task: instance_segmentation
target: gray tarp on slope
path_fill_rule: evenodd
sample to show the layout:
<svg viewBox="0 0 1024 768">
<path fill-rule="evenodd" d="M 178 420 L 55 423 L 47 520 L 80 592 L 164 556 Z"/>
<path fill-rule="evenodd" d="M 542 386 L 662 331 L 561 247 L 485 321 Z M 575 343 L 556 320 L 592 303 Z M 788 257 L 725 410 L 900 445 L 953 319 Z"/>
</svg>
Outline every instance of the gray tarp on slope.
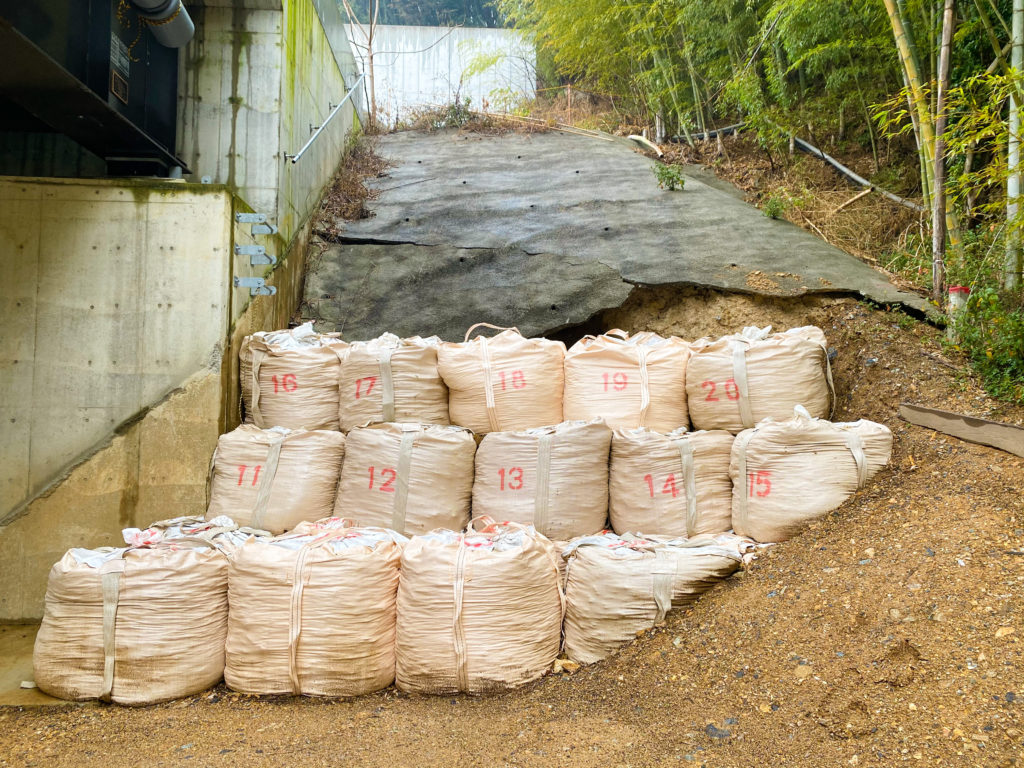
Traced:
<svg viewBox="0 0 1024 768">
<path fill-rule="evenodd" d="M 896 289 L 881 273 L 788 222 L 771 220 L 712 180 L 688 175 L 684 192 L 660 190 L 651 172 L 652 162 L 622 143 L 560 133 L 493 137 L 444 131 L 433 133 L 404 132 L 383 137 L 377 150 L 395 164 L 386 177 L 371 181 L 381 195 L 369 204 L 373 217 L 345 224 L 344 243 L 330 247 L 306 277 L 306 312 L 321 328 L 342 331 L 346 339 L 369 338 L 387 330 L 403 335 L 436 333 L 446 339 L 460 339 L 467 326 L 479 321 L 518 326 L 525 334 L 536 334 L 584 321 L 598 311 L 620 305 L 633 285 L 690 284 L 737 292 L 792 296 L 818 292 L 858 294 L 877 302 L 925 308 L 922 298 Z"/>
</svg>

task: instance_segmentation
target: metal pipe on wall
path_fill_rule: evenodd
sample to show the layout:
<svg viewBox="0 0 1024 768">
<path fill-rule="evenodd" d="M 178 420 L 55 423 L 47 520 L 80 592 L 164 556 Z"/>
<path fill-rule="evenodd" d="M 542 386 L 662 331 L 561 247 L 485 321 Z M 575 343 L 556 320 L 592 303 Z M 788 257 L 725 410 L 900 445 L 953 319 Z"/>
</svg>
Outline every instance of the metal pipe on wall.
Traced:
<svg viewBox="0 0 1024 768">
<path fill-rule="evenodd" d="M 144 22 L 158 43 L 166 47 L 175 48 L 183 47 L 193 38 L 195 30 L 194 24 L 181 0 L 130 0 Z"/>
</svg>

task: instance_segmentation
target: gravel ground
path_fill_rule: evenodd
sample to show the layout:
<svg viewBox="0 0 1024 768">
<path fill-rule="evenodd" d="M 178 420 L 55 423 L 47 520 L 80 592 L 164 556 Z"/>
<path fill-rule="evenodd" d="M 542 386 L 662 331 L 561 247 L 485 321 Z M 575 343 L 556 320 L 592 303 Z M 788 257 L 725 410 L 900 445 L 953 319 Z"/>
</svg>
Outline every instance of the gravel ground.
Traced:
<svg viewBox="0 0 1024 768">
<path fill-rule="evenodd" d="M 522 690 L 486 698 L 408 696 L 391 690 L 349 701 L 249 698 L 221 688 L 186 700 L 139 710 L 105 706 L 0 710 L 0 766 L 336 766 L 659 766 L 690 763 L 712 766 L 966 765 L 1009 766 L 1024 765 L 1024 666 L 1020 657 L 1024 628 L 1019 610 L 1024 589 L 1024 459 L 905 424 L 894 415 L 899 402 L 908 401 L 1022 423 L 1024 410 L 990 401 L 939 344 L 939 331 L 849 300 L 827 299 L 785 303 L 662 289 L 637 292 L 627 305 L 602 319 L 606 326 L 674 332 L 687 337 L 728 331 L 750 322 L 821 325 L 839 351 L 835 367 L 839 398 L 837 419 L 870 418 L 892 426 L 897 441 L 890 468 L 843 507 L 760 557 L 752 566 L 606 661 L 570 674 L 552 675 Z"/>
</svg>

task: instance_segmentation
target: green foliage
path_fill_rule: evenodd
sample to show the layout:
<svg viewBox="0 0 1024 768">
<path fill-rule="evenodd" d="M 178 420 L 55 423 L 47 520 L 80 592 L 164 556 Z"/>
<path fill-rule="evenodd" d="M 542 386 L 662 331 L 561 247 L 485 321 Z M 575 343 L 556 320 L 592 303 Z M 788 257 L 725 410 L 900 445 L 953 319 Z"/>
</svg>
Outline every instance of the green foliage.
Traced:
<svg viewBox="0 0 1024 768">
<path fill-rule="evenodd" d="M 443 107 L 417 116 L 420 123 L 426 123 L 426 127 L 431 130 L 439 130 L 447 128 L 461 128 L 473 119 L 473 115 L 469 108 L 470 100 L 467 96 L 463 99 L 457 99 L 453 102 Z"/>
<path fill-rule="evenodd" d="M 787 207 L 786 203 L 781 197 L 775 196 L 770 196 L 764 203 L 762 207 L 762 212 L 764 216 L 773 219 L 779 219 L 784 213 Z"/>
<path fill-rule="evenodd" d="M 966 352 L 985 387 L 992 395 L 1024 404 L 1024 308 L 1019 295 L 1013 295 L 988 287 L 972 292 L 965 307 L 955 319 L 955 327 L 959 338 L 958 347 Z"/>
<path fill-rule="evenodd" d="M 951 90 L 949 95 L 951 119 L 947 133 L 948 155 L 952 157 L 963 157 L 969 150 L 979 157 L 987 157 L 989 162 L 972 166 L 970 171 L 966 170 L 963 162 L 953 163 L 949 191 L 954 200 L 962 207 L 970 197 L 978 201 L 971 213 L 992 221 L 1001 220 L 1005 215 L 1005 202 L 1002 197 L 1009 173 L 1004 149 L 1008 139 L 1008 129 L 1003 108 L 1013 94 L 1024 94 L 1024 74 L 1012 70 L 1002 74 L 983 73 L 969 77 Z M 1014 219 L 1006 223 L 1011 232 L 1019 232 L 1024 224 L 1024 210 Z"/>
<path fill-rule="evenodd" d="M 685 180 L 683 176 L 681 167 L 677 165 L 657 163 L 652 167 L 652 171 L 657 180 L 659 188 L 668 189 L 669 191 L 682 190 L 685 184 Z"/>
</svg>

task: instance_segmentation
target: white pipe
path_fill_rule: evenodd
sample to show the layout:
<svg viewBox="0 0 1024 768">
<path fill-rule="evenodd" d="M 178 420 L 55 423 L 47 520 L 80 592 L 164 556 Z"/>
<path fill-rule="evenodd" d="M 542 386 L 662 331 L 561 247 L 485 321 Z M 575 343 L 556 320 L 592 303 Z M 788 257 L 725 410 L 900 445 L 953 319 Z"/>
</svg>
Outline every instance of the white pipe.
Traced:
<svg viewBox="0 0 1024 768">
<path fill-rule="evenodd" d="M 130 0 L 158 43 L 166 47 L 177 48 L 185 46 L 193 38 L 195 30 L 194 24 L 181 0 Z"/>
<path fill-rule="evenodd" d="M 297 163 L 316 139 L 326 127 L 352 95 L 365 77 L 365 73 L 359 76 L 355 82 L 342 99 L 331 111 L 325 120 L 315 130 L 300 150 L 293 155 L 285 153 L 284 157 L 293 164 Z M 354 101 L 352 106 L 355 107 Z"/>
</svg>

